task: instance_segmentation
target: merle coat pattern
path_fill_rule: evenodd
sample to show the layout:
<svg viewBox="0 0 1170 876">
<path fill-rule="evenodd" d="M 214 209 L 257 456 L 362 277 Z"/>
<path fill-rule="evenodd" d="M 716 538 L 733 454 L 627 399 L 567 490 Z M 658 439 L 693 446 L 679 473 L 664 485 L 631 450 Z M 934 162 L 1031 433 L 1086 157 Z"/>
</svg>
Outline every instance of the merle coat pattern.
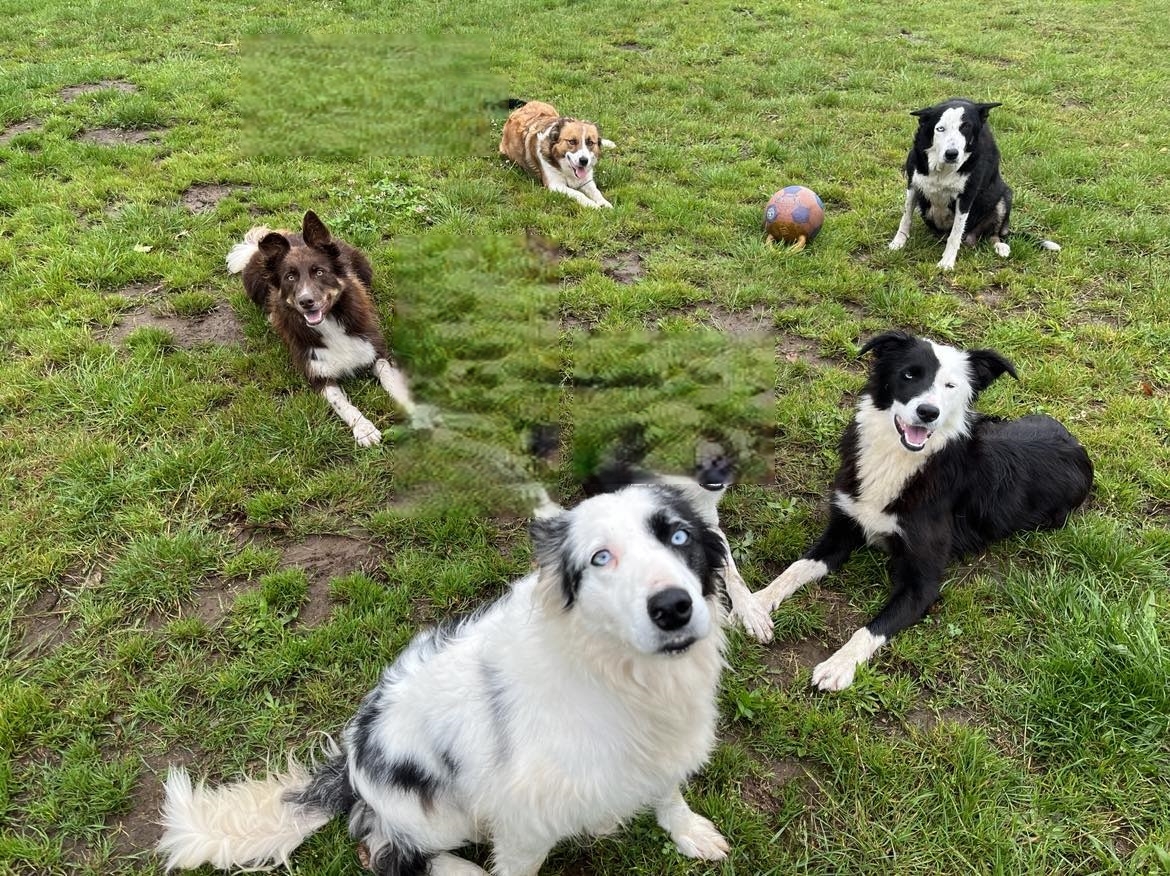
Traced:
<svg viewBox="0 0 1170 876">
<path fill-rule="evenodd" d="M 828 526 L 814 545 L 769 586 L 754 595 L 770 610 L 805 584 L 839 568 L 856 549 L 868 543 L 887 550 L 891 595 L 884 607 L 837 652 L 814 669 L 813 684 L 836 691 L 851 684 L 856 667 L 899 631 L 918 621 L 937 598 L 949 562 L 982 551 L 995 542 L 1019 532 L 1060 527 L 1089 494 L 1093 468 L 1085 450 L 1057 420 L 1039 414 L 1008 421 L 980 414 L 970 408 L 979 393 L 1005 372 L 1016 377 L 1013 365 L 994 350 L 961 351 L 897 331 L 871 338 L 861 349 L 876 356 L 855 415 L 839 442 L 841 463 L 832 486 Z"/>
</svg>

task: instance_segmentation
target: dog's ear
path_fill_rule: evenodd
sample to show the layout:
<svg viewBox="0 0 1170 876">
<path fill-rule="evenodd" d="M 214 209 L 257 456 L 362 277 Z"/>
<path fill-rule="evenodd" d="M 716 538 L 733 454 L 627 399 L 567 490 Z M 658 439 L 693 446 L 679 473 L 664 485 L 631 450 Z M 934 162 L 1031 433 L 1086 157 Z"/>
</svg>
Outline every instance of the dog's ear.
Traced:
<svg viewBox="0 0 1170 876">
<path fill-rule="evenodd" d="M 860 348 L 858 355 L 863 356 L 871 351 L 875 353 L 877 358 L 881 358 L 891 351 L 911 345 L 915 342 L 914 336 L 906 332 L 898 330 L 892 330 L 873 337 Z"/>
<path fill-rule="evenodd" d="M 269 232 L 258 242 L 258 247 L 266 262 L 270 263 L 284 256 L 290 250 L 290 244 L 285 236 L 277 232 Z"/>
<path fill-rule="evenodd" d="M 547 130 L 547 140 L 550 145 L 555 144 L 559 141 L 563 127 L 570 119 L 567 117 L 560 117 L 553 122 Z"/>
<path fill-rule="evenodd" d="M 938 107 L 936 105 L 910 111 L 910 115 L 917 118 L 921 121 L 924 121 L 926 117 L 937 111 Z"/>
<path fill-rule="evenodd" d="M 302 236 L 309 247 L 322 247 L 328 245 L 331 241 L 330 232 L 314 211 L 308 210 L 304 217 L 302 229 Z"/>
<path fill-rule="evenodd" d="M 533 546 L 539 584 L 549 593 L 558 592 L 566 609 L 572 607 L 580 586 L 582 569 L 569 569 L 566 554 L 569 519 L 567 511 L 532 520 L 528 527 Z"/>
<path fill-rule="evenodd" d="M 986 121 L 989 113 L 991 109 L 1001 106 L 1003 104 L 999 102 L 994 102 L 990 103 L 977 103 L 976 105 L 981 121 Z"/>
<path fill-rule="evenodd" d="M 989 386 L 1002 374 L 1007 373 L 1018 380 L 1018 376 L 1012 363 L 996 351 L 989 349 L 967 351 L 973 389 L 978 393 Z"/>
</svg>

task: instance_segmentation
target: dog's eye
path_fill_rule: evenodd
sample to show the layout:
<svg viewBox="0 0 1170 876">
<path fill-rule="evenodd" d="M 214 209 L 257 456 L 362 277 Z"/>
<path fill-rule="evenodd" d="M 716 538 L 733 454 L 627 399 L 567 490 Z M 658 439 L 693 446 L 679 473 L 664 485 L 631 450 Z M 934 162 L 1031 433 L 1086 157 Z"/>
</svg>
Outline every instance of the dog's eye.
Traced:
<svg viewBox="0 0 1170 876">
<path fill-rule="evenodd" d="M 907 381 L 914 380 L 916 376 L 913 371 L 907 371 L 902 374 L 902 378 Z"/>
<path fill-rule="evenodd" d="M 286 274 L 286 280 L 292 281 L 296 279 L 296 272 L 291 271 Z"/>
<path fill-rule="evenodd" d="M 322 277 L 324 274 L 324 270 L 320 268 L 316 268 L 314 273 L 316 277 Z"/>
<path fill-rule="evenodd" d="M 586 146 L 590 147 L 591 148 L 596 145 L 596 141 L 592 139 L 587 139 L 586 142 Z"/>
<path fill-rule="evenodd" d="M 947 389 L 953 389 L 955 388 L 955 384 L 950 382 L 948 382 L 943 385 Z"/>
<path fill-rule="evenodd" d="M 936 132 L 941 132 L 939 133 L 945 132 L 945 125 L 940 124 L 935 128 Z"/>
<path fill-rule="evenodd" d="M 684 529 L 678 529 L 673 532 L 671 536 L 671 544 L 675 546 L 682 546 L 686 544 L 690 541 L 690 534 Z"/>
<path fill-rule="evenodd" d="M 607 549 L 602 549 L 593 554 L 590 561 L 591 565 L 599 567 L 608 565 L 612 558 L 612 554 Z"/>
<path fill-rule="evenodd" d="M 574 147 L 578 144 L 578 140 L 574 138 L 567 141 L 570 146 L 574 146 Z"/>
</svg>

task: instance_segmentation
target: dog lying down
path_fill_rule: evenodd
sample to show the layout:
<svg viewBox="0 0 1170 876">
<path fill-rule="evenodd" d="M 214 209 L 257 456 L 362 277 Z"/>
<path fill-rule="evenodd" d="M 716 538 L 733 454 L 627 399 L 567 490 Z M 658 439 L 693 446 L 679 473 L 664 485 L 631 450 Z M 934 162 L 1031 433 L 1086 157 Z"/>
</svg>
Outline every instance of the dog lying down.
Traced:
<svg viewBox="0 0 1170 876">
<path fill-rule="evenodd" d="M 681 794 L 681 784 L 704 765 L 715 742 L 717 695 L 724 650 L 724 612 L 720 595 L 721 573 L 729 561 L 726 542 L 713 521 L 721 492 L 687 482 L 630 485 L 586 499 L 569 511 L 546 506 L 530 527 L 537 569 L 514 583 L 508 593 L 471 616 L 420 633 L 386 670 L 322 761 L 309 769 L 292 762 L 286 773 L 212 789 L 193 782 L 181 766 L 168 773 L 160 850 L 170 868 L 258 868 L 287 862 L 294 849 L 329 820 L 342 814 L 378 874 L 483 874 L 483 869 L 450 853 L 469 843 L 490 842 L 497 876 L 535 875 L 554 844 L 571 836 L 607 833 L 645 807 L 653 807 L 658 822 L 685 856 L 718 861 L 728 853 L 728 844 L 711 822 L 691 810 Z"/>
</svg>

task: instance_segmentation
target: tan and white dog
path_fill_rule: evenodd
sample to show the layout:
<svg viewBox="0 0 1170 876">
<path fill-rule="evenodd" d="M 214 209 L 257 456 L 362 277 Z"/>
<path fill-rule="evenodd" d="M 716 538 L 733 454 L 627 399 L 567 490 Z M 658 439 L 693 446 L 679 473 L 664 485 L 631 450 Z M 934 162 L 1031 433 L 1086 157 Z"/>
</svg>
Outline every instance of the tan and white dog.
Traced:
<svg viewBox="0 0 1170 876">
<path fill-rule="evenodd" d="M 549 190 L 562 193 L 590 208 L 611 208 L 611 204 L 599 191 L 594 180 L 594 172 L 603 146 L 611 149 L 614 145 L 611 141 L 602 139 L 597 125 L 591 122 L 560 115 L 552 105 L 537 101 L 531 101 L 518 105 L 505 122 L 499 148 L 500 153 L 538 179 Z"/>
</svg>

